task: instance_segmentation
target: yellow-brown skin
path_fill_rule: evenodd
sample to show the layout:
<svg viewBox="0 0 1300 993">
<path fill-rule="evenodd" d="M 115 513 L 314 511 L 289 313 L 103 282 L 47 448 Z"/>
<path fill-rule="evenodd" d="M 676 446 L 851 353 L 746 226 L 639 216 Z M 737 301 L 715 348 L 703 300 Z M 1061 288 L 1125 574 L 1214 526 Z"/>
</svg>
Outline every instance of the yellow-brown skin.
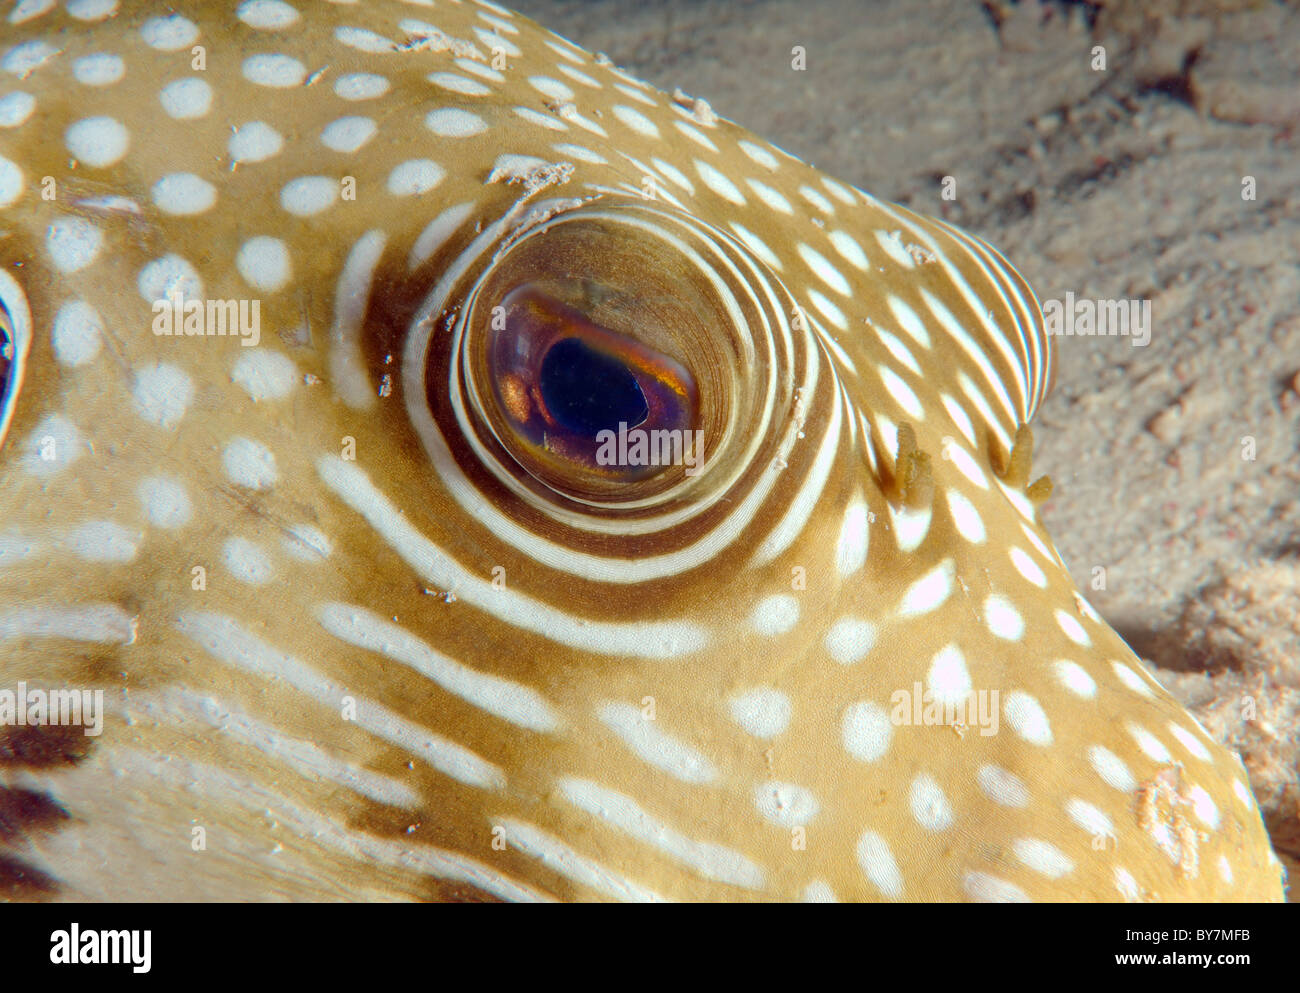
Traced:
<svg viewBox="0 0 1300 993">
<path fill-rule="evenodd" d="M 701 107 L 642 86 L 523 19 L 469 4 L 312 6 L 283 29 L 253 29 L 224 10 L 175 8 L 199 29 L 192 45 L 161 53 L 141 38 L 148 11 L 82 24 L 60 9 L 4 30 L 5 47 L 44 38 L 58 53 L 0 90 L 32 93 L 35 113 L 0 134 L 0 154 L 20 168 L 24 187 L 0 213 L 0 259 L 26 295 L 34 336 L 0 464 L 4 527 L 36 550 L 0 568 L 0 610 L 10 610 L 0 683 L 104 688 L 110 712 L 101 737 L 0 729 L 0 771 L 63 807 L 69 817 L 31 818 L 2 864 L 9 893 L 20 898 L 557 898 L 838 899 L 1280 900 L 1281 876 L 1237 758 L 1210 741 L 1078 595 L 1026 499 L 1029 417 L 1046 388 L 1045 337 L 1008 298 L 1033 298 L 1011 268 L 939 224 L 849 190 Z M 734 222 L 759 238 L 773 259 L 730 241 L 780 288 L 779 319 L 797 316 L 789 350 L 778 349 L 771 425 L 729 497 L 679 528 L 629 538 L 582 535 L 498 483 L 453 441 L 457 461 L 498 512 L 558 546 L 628 563 L 692 546 L 769 476 L 773 488 L 738 537 L 691 570 L 641 582 L 603 582 L 544 564 L 451 498 L 409 416 L 404 350 L 419 308 L 470 242 L 515 209 L 560 197 L 562 217 L 594 209 L 686 213 L 731 240 Z M 343 451 L 355 439 L 356 465 L 419 534 L 484 583 L 500 568 L 510 592 L 594 623 L 680 622 L 708 632 L 707 647 L 664 660 L 589 649 L 504 621 L 469 594 L 449 600 L 322 479 L 321 461 Z M 689 265 L 595 226 L 564 269 L 619 292 L 590 318 L 610 326 L 660 322 L 664 342 L 713 344 L 703 417 L 716 419 L 755 388 L 761 368 L 724 367 L 751 331 L 673 309 L 673 286 L 693 300 Z M 138 281 L 142 266 L 170 252 L 190 261 L 210 298 L 261 299 L 262 342 L 296 369 L 287 397 L 255 399 L 231 377 L 246 348 L 233 338 L 157 338 Z M 974 689 L 1032 695 L 1051 730 L 1002 717 L 1000 729 L 895 726 L 885 753 L 868 761 L 846 750 L 846 713 L 926 680 L 934 658 L 957 645 Z M 529 730 L 495 717 L 397 661 L 330 636 L 318 621 L 324 603 L 357 605 L 467 667 L 535 690 L 558 717 L 554 731 Z M 367 406 L 341 399 L 331 337 L 340 272 L 351 248 L 370 230 L 386 236 L 358 338 L 365 383 L 393 382 Z M 577 779 L 621 793 L 686 842 L 724 846 L 762 871 L 749 886 L 710 878 L 707 855 L 676 856 L 573 804 L 560 784 Z M 347 714 L 348 697 L 468 748 L 503 772 L 504 785 L 486 789 L 449 779 L 415 747 L 380 738 Z M 715 777 L 694 783 L 638 758 L 597 713 L 610 700 L 632 708 L 706 760 Z M 17 631 L 13 611 L 94 604 L 114 605 L 135 623 L 130 643 L 86 642 Z M 208 644 L 181 620 L 197 612 L 229 618 L 267 651 L 287 654 L 324 679 L 314 692 L 295 689 L 276 666 L 230 663 L 243 641 Z M 98 355 L 76 367 L 57 360 L 49 330 L 62 304 L 86 300 L 106 327 Z M 181 416 L 164 427 L 134 408 L 139 373 L 161 361 L 183 370 L 194 390 Z M 76 120 L 111 115 L 130 132 L 130 150 L 110 167 L 76 162 L 61 138 Z M 234 259 L 252 236 L 276 236 L 288 245 L 292 278 L 274 293 L 250 289 Z M 49 224 L 82 216 L 101 228 L 104 246 L 84 269 L 60 272 L 47 246 Z M 839 440 L 809 519 L 774 556 L 760 550 L 816 471 L 818 450 L 838 416 Z M 356 194 L 304 219 L 280 206 L 283 186 L 305 175 L 354 178 Z M 139 537 L 129 562 L 89 562 L 69 550 L 75 527 L 111 519 Z M 81 433 L 77 459 L 59 473 L 32 472 L 37 428 L 50 413 L 68 417 Z M 792 710 L 783 731 L 760 739 L 732 719 L 731 699 L 759 687 L 783 694 Z M 148 520 L 137 489 L 153 475 L 180 480 L 194 505 L 190 523 L 170 530 Z M 222 454 L 232 438 L 252 438 L 274 453 L 277 481 L 258 490 L 231 481 Z M 188 172 L 213 185 L 216 204 L 195 216 L 170 216 L 150 198 L 155 182 Z M 806 824 L 770 823 L 756 809 L 755 791 L 769 781 L 798 785 L 818 801 Z M 453 317 L 476 279 L 507 289 L 540 273 L 491 252 L 447 289 Z M 1001 411 L 981 368 L 927 311 L 922 290 L 945 303 L 986 357 L 1017 416 Z M 188 75 L 208 81 L 214 95 L 204 117 L 176 121 L 160 111 L 159 87 Z M 437 424 L 455 438 L 445 390 L 451 324 L 437 314 L 426 386 Z M 270 549 L 275 578 L 261 586 L 238 581 L 222 563 L 232 536 Z M 263 162 L 231 163 L 230 131 L 257 119 L 280 132 L 284 149 Z M 275 51 L 300 59 L 308 77 L 280 90 L 241 77 L 246 57 Z M 405 785 L 410 802 L 380 803 L 320 771 L 330 761 Z M 408 272 L 410 252 L 431 219 L 461 202 L 473 205 L 442 248 Z M 372 116 L 379 130 L 353 154 L 322 148 L 321 130 L 344 115 Z M 873 647 L 849 664 L 833 659 L 826 637 L 844 617 L 874 625 Z M 401 197 L 385 190 L 396 165 L 426 157 L 446 172 L 429 192 Z M 951 592 L 934 609 L 899 615 L 908 588 L 949 561 Z M 870 511 L 865 564 L 840 568 L 845 511 L 858 500 Z M 422 122 L 437 107 L 465 107 L 488 125 L 476 136 L 439 138 Z M 126 76 L 107 87 L 76 82 L 74 61 L 97 51 L 120 55 Z M 304 562 L 278 551 L 286 530 L 306 523 L 329 536 L 330 554 Z M 1000 348 L 924 243 L 941 248 L 1012 345 Z M 886 841 L 901 885 L 870 879 L 859 850 L 868 830 Z M 472 30 L 503 23 L 505 66 L 493 82 L 452 63 L 457 55 L 490 68 L 492 48 Z M 352 72 L 382 73 L 391 89 L 369 101 L 343 101 L 331 86 Z M 924 827 L 910 799 L 919 775 L 941 789 L 950 815 Z M 778 595 L 794 598 L 799 620 L 777 634 L 756 629 L 753 616 Z M 985 599 L 994 592 L 1016 607 L 1024 632 L 1013 641 L 990 630 Z M 363 53 L 336 40 L 337 26 L 372 29 L 402 50 Z M 556 175 L 493 173 L 505 153 L 572 165 Z M 900 548 L 897 513 L 931 511 L 931 524 L 915 549 Z M 956 526 L 948 493 L 968 499 L 987 535 L 974 542 Z M 1089 754 L 1100 745 L 1124 763 L 1129 789 L 1104 781 Z M 911 416 L 874 370 L 884 366 L 907 384 L 924 416 Z M 1091 698 L 1064 688 L 1058 660 L 1079 665 L 1096 685 Z M 905 334 L 891 295 L 923 316 L 929 348 Z M 545 858 L 514 826 L 529 822 L 571 853 Z M 427 80 L 439 71 L 484 83 L 484 95 L 454 93 Z M 726 176 L 744 202 L 731 203 L 691 164 L 698 158 Z M 798 244 L 830 260 L 850 292 L 815 274 Z M 1019 779 L 995 801 L 979 780 L 988 765 Z M 645 137 L 611 110 L 628 105 L 653 122 L 659 137 Z M 88 197 L 132 197 L 139 214 L 86 208 Z M 1104 815 L 1107 829 L 1089 831 L 1068 815 L 1083 802 Z M 541 74 L 573 89 L 572 107 L 527 82 Z M 1170 758 L 1160 762 L 1139 748 L 1130 723 L 1156 736 Z M 498 463 L 543 500 L 550 498 L 496 445 Z M 1038 566 L 1044 589 L 1012 564 L 1012 545 Z M 964 399 L 959 374 L 982 389 L 988 415 Z M 484 868 L 440 872 L 436 849 Z M 432 22 L 447 38 L 403 31 L 405 17 Z M 780 438 L 802 417 L 802 434 L 776 466 Z M 860 247 L 863 270 L 828 237 L 835 231 Z M 969 438 L 940 398 L 957 398 L 972 426 Z M 902 342 L 922 374 L 913 374 L 879 332 Z M 557 152 L 556 142 L 582 145 L 604 165 Z M 842 331 L 809 294 L 813 289 L 845 315 Z M 1073 641 L 1055 612 L 1073 617 L 1090 644 Z M 516 115 L 519 106 L 550 116 L 552 128 Z M 1140 690 L 1124 684 L 1111 663 L 1130 665 Z M 813 363 L 820 370 L 811 389 L 795 395 Z M 902 230 L 895 253 L 876 236 Z M 687 174 L 685 189 L 653 157 Z M 959 449 L 988 485 L 973 485 Z M 779 210 L 748 179 L 778 193 Z"/>
</svg>

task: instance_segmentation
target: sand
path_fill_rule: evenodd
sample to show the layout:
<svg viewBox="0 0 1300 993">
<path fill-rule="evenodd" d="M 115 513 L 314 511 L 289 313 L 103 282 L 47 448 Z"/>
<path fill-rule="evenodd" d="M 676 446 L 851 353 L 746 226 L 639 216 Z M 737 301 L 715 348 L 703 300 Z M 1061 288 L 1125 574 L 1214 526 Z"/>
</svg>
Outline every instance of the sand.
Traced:
<svg viewBox="0 0 1300 993">
<path fill-rule="evenodd" d="M 875 195 L 954 221 L 995 244 L 1025 274 L 1041 298 L 1151 300 L 1150 342 L 1141 347 L 1134 336 L 1058 337 L 1055 388 L 1035 420 L 1036 466 L 1056 482 L 1044 516 L 1077 585 L 1156 673 L 1222 741 L 1241 751 L 1279 853 L 1300 880 L 1300 172 L 1300 7 L 1296 3 L 1154 0 L 1082 4 L 951 0 L 640 0 L 515 0 L 515 8 L 667 90 L 680 87 L 780 146 Z M 806 70 L 790 68 L 795 45 L 806 49 Z M 955 179 L 955 200 L 941 199 L 943 176 Z M 1105 49 L 1105 69 L 1097 68 L 1096 45 Z"/>
</svg>

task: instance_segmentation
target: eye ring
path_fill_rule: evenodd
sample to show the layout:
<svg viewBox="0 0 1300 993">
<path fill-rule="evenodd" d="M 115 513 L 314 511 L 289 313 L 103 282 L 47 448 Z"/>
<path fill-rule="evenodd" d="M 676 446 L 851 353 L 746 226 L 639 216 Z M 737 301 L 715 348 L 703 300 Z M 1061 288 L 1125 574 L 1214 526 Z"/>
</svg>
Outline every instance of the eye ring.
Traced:
<svg viewBox="0 0 1300 993">
<path fill-rule="evenodd" d="M 0 270 L 0 446 L 3 446 L 15 413 L 24 378 L 32 341 L 30 312 L 24 292 L 16 280 L 7 272 Z"/>
</svg>

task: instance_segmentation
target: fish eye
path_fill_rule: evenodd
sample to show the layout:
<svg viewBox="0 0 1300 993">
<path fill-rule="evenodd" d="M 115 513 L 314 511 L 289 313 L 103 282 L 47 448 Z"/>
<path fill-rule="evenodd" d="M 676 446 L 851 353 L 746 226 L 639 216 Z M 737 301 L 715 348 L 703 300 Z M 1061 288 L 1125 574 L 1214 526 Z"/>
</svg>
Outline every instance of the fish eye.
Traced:
<svg viewBox="0 0 1300 993">
<path fill-rule="evenodd" d="M 533 463 L 577 478 L 586 474 L 608 480 L 637 480 L 665 471 L 676 457 L 684 458 L 693 453 L 672 448 L 694 443 L 699 400 L 693 376 L 681 362 L 635 339 L 592 322 L 582 310 L 563 301 L 583 296 L 581 285 L 558 286 L 552 294 L 528 284 L 505 297 L 491 324 L 486 345 L 488 378 L 509 433 L 508 448 L 527 470 Z"/>
<path fill-rule="evenodd" d="M 0 272 L 0 445 L 3 445 L 15 412 L 31 341 L 30 330 L 30 317 L 24 293 L 9 273 Z"/>
<path fill-rule="evenodd" d="M 648 207 L 595 203 L 564 212 L 495 248 L 443 327 L 452 334 L 449 344 L 426 349 L 425 384 L 429 411 L 447 436 L 463 439 L 462 454 L 534 504 L 599 506 L 608 512 L 647 513 L 650 506 L 701 504 L 732 485 L 772 442 L 778 368 L 789 365 L 776 314 L 746 281 L 737 247 L 734 255 L 718 254 L 717 240 L 693 228 L 693 220 Z"/>
</svg>

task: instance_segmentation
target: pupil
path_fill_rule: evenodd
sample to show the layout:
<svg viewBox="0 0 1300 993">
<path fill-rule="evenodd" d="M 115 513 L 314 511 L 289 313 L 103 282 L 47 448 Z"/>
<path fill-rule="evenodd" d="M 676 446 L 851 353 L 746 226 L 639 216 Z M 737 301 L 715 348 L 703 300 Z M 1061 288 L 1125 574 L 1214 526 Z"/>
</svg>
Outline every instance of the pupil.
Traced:
<svg viewBox="0 0 1300 993">
<path fill-rule="evenodd" d="M 589 347 L 577 338 L 566 338 L 554 344 L 543 358 L 540 371 L 540 391 L 547 410 L 565 428 L 577 434 L 594 437 L 602 430 L 617 430 L 621 422 L 630 428 L 642 423 L 650 414 L 647 401 L 636 379 L 623 363 Z"/>
</svg>

